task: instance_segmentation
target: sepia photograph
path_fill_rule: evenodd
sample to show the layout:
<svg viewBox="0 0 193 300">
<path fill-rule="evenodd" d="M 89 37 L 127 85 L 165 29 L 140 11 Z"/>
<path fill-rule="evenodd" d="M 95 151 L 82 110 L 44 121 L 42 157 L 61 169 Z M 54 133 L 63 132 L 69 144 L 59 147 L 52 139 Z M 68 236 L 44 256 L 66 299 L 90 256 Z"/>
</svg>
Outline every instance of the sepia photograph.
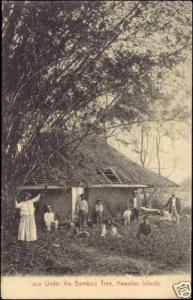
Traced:
<svg viewBox="0 0 193 300">
<path fill-rule="evenodd" d="M 191 137 L 192 91 L 192 1 L 126 1 L 2 1 L 2 151 L 1 250 L 1 297 L 5 299 L 191 299 L 191 273 L 192 171 L 191 167 L 192 143 Z"/>
</svg>

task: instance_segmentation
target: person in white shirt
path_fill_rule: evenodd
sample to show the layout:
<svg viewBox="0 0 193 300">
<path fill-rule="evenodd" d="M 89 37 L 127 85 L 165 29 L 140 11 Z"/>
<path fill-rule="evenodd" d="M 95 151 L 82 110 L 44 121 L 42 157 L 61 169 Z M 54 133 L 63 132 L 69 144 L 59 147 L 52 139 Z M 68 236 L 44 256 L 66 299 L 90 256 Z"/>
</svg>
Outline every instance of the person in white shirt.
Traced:
<svg viewBox="0 0 193 300">
<path fill-rule="evenodd" d="M 81 193 L 80 198 L 81 198 L 79 202 L 77 204 L 77 211 L 79 218 L 79 226 L 81 227 L 85 227 L 87 226 L 87 222 L 88 208 L 88 204 L 86 200 L 84 199 L 84 195 L 82 194 Z"/>
<path fill-rule="evenodd" d="M 37 233 L 36 224 L 34 216 L 35 209 L 34 207 L 34 203 L 39 200 L 41 195 L 40 194 L 36 197 L 35 198 L 31 198 L 31 194 L 26 192 L 24 195 L 24 201 L 23 201 L 19 203 L 16 200 L 15 204 L 16 208 L 19 208 L 20 210 L 20 220 L 18 234 L 18 240 L 23 241 L 33 241 L 37 240 Z"/>
<path fill-rule="evenodd" d="M 112 237 L 121 237 L 120 233 L 119 235 L 118 233 L 116 225 L 113 223 L 112 222 L 110 229 L 111 229 L 110 233 Z"/>
<path fill-rule="evenodd" d="M 126 206 L 123 214 L 124 220 L 124 225 L 126 226 L 130 224 L 131 212 L 131 210 L 129 206 L 130 205 Z"/>
<path fill-rule="evenodd" d="M 55 219 L 55 216 L 50 205 L 48 205 L 48 210 L 44 215 L 44 219 L 46 227 L 48 232 L 50 232 L 52 228 L 53 225 L 56 231 L 58 228 L 58 220 Z"/>
<path fill-rule="evenodd" d="M 103 205 L 101 200 L 97 200 L 96 203 L 95 207 L 96 219 L 97 224 L 99 227 L 102 223 L 103 213 Z"/>
<path fill-rule="evenodd" d="M 119 234 L 118 233 L 116 225 L 113 223 L 112 222 L 110 229 L 110 235 L 113 237 L 118 237 L 118 238 L 122 236 Z"/>
<path fill-rule="evenodd" d="M 111 235 L 113 236 L 117 236 L 117 229 L 115 225 L 113 224 L 111 224 Z"/>
</svg>

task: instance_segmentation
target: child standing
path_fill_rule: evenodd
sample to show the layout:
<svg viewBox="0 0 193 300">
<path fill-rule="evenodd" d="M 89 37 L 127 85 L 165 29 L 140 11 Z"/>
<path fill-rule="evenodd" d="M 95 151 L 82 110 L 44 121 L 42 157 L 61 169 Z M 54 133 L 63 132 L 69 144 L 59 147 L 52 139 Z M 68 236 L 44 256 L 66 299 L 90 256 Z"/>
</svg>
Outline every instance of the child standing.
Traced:
<svg viewBox="0 0 193 300">
<path fill-rule="evenodd" d="M 124 225 L 126 226 L 130 224 L 131 214 L 131 210 L 129 206 L 130 205 L 126 206 L 123 214 L 124 220 Z"/>
<path fill-rule="evenodd" d="M 102 224 L 103 212 L 103 205 L 101 200 L 97 200 L 96 203 L 95 207 L 96 217 L 96 221 L 98 226 L 100 226 Z"/>
</svg>

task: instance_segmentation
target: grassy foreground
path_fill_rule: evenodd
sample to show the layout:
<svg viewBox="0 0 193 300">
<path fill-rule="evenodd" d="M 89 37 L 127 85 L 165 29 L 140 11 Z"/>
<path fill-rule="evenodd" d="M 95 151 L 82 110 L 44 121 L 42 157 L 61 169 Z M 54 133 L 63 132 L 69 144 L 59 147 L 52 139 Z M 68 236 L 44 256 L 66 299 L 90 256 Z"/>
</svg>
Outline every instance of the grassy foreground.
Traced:
<svg viewBox="0 0 193 300">
<path fill-rule="evenodd" d="M 89 228 L 90 237 L 78 238 L 68 237 L 68 230 L 49 233 L 40 232 L 38 236 L 38 240 L 29 244 L 26 249 L 13 237 L 10 241 L 2 242 L 2 275 L 79 275 L 83 274 L 92 275 L 123 275 L 127 274 L 138 275 L 162 274 L 170 272 L 176 273 L 179 272 L 190 272 L 190 255 L 191 251 L 190 234 L 190 220 L 183 220 L 178 224 L 172 224 L 168 222 L 162 223 L 153 223 L 151 236 L 145 237 L 141 237 L 139 241 L 136 237 L 138 224 L 132 224 L 126 228 L 120 225 L 118 228 L 121 237 L 114 238 L 109 236 L 104 238 L 100 237 L 100 228 Z"/>
</svg>

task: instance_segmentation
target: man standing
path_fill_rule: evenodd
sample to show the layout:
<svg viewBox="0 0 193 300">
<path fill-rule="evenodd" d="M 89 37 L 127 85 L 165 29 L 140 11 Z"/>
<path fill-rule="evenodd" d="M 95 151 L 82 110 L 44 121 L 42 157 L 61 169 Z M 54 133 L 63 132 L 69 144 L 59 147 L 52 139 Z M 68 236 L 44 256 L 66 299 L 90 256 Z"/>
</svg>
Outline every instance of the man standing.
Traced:
<svg viewBox="0 0 193 300">
<path fill-rule="evenodd" d="M 87 222 L 88 208 L 88 204 L 86 200 L 85 201 L 84 196 L 82 193 L 80 196 L 80 201 L 78 203 L 77 207 L 77 211 L 79 218 L 79 223 L 80 227 L 85 227 L 87 226 Z"/>
<path fill-rule="evenodd" d="M 181 204 L 179 198 L 176 197 L 175 194 L 171 194 L 173 195 L 168 199 L 168 201 L 164 207 L 167 208 L 167 206 L 170 214 L 171 214 L 171 219 L 173 223 L 175 221 L 177 224 L 179 221 L 179 215 L 181 208 Z"/>
<path fill-rule="evenodd" d="M 137 197 L 137 191 L 135 191 L 133 192 L 132 205 L 132 214 L 133 220 L 138 220 L 139 214 L 138 200 Z"/>
</svg>

